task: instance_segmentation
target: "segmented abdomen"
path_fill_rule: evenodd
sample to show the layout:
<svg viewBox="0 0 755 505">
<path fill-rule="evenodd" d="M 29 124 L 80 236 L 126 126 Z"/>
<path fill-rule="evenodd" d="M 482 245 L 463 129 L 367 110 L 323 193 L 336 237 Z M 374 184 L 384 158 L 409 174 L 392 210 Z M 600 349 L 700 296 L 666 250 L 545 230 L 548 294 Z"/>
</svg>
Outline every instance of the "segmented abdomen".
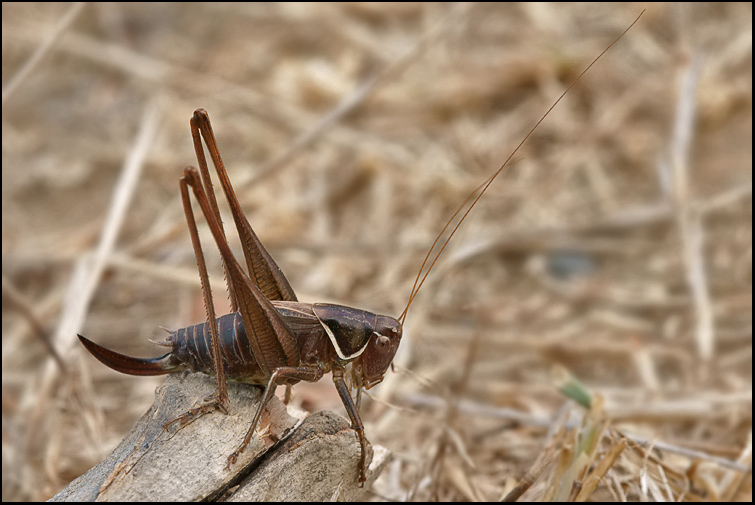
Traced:
<svg viewBox="0 0 755 505">
<path fill-rule="evenodd" d="M 240 314 L 237 312 L 224 315 L 217 319 L 221 356 L 226 379 L 242 382 L 264 385 L 268 379 L 257 364 L 251 352 L 245 328 Z M 212 355 L 210 324 L 206 322 L 177 330 L 167 339 L 173 344 L 172 355 L 194 372 L 201 372 L 215 376 Z"/>
</svg>

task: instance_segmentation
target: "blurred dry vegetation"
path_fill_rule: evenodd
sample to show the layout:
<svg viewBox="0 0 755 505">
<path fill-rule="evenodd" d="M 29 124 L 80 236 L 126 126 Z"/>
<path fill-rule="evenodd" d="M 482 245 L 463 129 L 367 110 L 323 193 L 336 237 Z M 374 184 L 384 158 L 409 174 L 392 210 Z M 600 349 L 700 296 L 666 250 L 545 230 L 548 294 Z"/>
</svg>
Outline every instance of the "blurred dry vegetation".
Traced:
<svg viewBox="0 0 755 505">
<path fill-rule="evenodd" d="M 76 331 L 128 355 L 155 356 L 160 350 L 147 340 L 204 319 L 196 268 L 177 189 L 182 167 L 194 163 L 188 120 L 198 106 L 209 111 L 228 171 L 250 221 L 304 302 L 331 301 L 396 316 L 402 311 L 423 255 L 456 207 L 493 172 L 577 74 L 647 7 L 644 17 L 573 89 L 489 190 L 454 239 L 410 310 L 395 373 L 372 392 L 389 405 L 365 399 L 362 411 L 369 440 L 392 450 L 395 458 L 373 489 L 376 499 L 498 500 L 526 476 L 528 499 L 659 500 L 751 500 L 752 389 L 752 4 L 451 5 L 445 4 L 3 4 L 2 242 L 3 248 L 3 500 L 45 500 L 104 457 L 148 408 L 160 379 L 122 376 L 95 362 L 76 342 Z M 294 402 L 308 410 L 343 409 L 328 377 L 316 385 L 296 385 Z M 227 312 L 221 269 L 204 222 L 200 223 L 219 313 Z M 568 373 L 595 395 L 588 412 L 558 391 Z M 130 158 L 141 159 L 132 195 L 122 173 Z M 48 335 L 62 362 L 57 365 L 41 336 Z M 107 217 L 124 198 L 123 221 Z M 106 229 L 115 234 L 113 247 L 101 246 Z"/>
</svg>

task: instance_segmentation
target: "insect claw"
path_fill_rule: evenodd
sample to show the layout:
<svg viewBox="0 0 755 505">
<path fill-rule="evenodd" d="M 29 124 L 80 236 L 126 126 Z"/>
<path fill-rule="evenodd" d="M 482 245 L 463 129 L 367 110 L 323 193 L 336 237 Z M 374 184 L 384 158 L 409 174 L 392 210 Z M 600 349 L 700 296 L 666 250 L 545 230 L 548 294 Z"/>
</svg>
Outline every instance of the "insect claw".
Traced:
<svg viewBox="0 0 755 505">
<path fill-rule="evenodd" d="M 228 456 L 227 461 L 226 470 L 230 470 L 231 466 L 235 464 L 241 451 L 239 450 L 238 450 Z"/>
</svg>

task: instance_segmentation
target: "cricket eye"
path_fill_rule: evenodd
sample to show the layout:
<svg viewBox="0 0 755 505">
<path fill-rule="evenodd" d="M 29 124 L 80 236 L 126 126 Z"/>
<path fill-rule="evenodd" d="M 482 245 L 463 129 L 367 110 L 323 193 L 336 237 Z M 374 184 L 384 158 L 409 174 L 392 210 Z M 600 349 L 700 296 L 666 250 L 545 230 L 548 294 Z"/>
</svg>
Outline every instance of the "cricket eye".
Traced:
<svg viewBox="0 0 755 505">
<path fill-rule="evenodd" d="M 377 333 L 374 334 L 377 335 L 376 344 L 377 347 L 380 352 L 384 352 L 390 348 L 390 339 L 387 337 L 381 334 Z"/>
</svg>

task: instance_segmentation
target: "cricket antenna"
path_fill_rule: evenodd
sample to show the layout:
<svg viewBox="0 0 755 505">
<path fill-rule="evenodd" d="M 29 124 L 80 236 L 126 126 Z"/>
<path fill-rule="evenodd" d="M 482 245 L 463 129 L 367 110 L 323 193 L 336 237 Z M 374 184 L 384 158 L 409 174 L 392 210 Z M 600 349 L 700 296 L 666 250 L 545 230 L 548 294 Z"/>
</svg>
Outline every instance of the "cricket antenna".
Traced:
<svg viewBox="0 0 755 505">
<path fill-rule="evenodd" d="M 470 194 L 451 217 L 438 235 L 428 251 L 420 268 L 411 291 L 410 297 L 404 310 L 399 317 L 398 320 L 403 326 L 408 310 L 426 279 L 448 244 L 471 211 L 493 182 L 528 139 L 561 100 L 592 66 L 626 34 L 637 22 L 644 13 L 645 8 L 631 24 L 582 71 L 579 75 L 566 89 L 546 112 L 537 122 L 493 175 L 474 190 Z M 450 233 L 425 272 L 425 267 L 428 263 L 433 251 L 448 227 L 465 206 L 476 195 L 477 195 Z"/>
</svg>

